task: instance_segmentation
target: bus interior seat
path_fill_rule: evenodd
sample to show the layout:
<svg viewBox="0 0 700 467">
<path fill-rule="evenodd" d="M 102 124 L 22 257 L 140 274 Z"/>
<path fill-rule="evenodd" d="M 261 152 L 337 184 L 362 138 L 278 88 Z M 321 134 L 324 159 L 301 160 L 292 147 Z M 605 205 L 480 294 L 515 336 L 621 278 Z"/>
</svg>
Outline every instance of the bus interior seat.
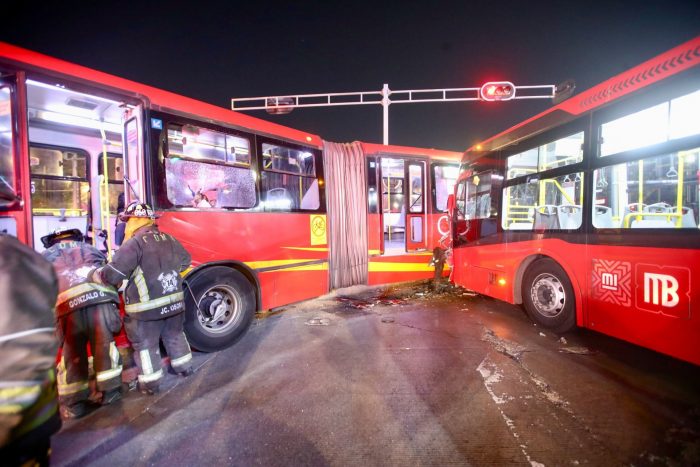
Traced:
<svg viewBox="0 0 700 467">
<path fill-rule="evenodd" d="M 582 207 L 579 205 L 561 205 L 557 207 L 557 213 L 559 225 L 561 229 L 578 229 L 582 223 Z"/>
<path fill-rule="evenodd" d="M 384 229 L 385 233 L 389 233 L 389 226 L 392 233 L 405 232 L 405 224 L 406 212 L 405 203 L 402 203 L 401 211 L 399 214 L 395 213 L 384 213 Z"/>
<path fill-rule="evenodd" d="M 674 222 L 665 218 L 643 219 L 637 220 L 634 216 L 631 220 L 630 225 L 631 228 L 675 228 Z"/>
<path fill-rule="evenodd" d="M 609 206 L 597 205 L 595 206 L 593 223 L 596 228 L 613 228 L 612 210 Z"/>
<path fill-rule="evenodd" d="M 682 220 L 681 225 L 682 228 L 697 228 L 698 226 L 696 222 L 693 209 L 685 206 L 681 207 Z M 678 208 L 672 208 L 674 213 L 678 212 Z"/>
<path fill-rule="evenodd" d="M 515 223 L 511 223 L 508 227 L 508 230 L 532 230 L 533 226 L 533 222 L 513 222 Z"/>
<path fill-rule="evenodd" d="M 560 228 L 559 224 L 559 220 L 557 216 L 557 206 L 553 205 L 545 205 L 541 206 L 536 206 L 534 214 L 534 230 L 556 230 Z"/>
<path fill-rule="evenodd" d="M 666 213 L 671 212 L 671 207 L 668 203 L 662 202 L 658 202 L 660 203 L 655 203 L 647 206 L 643 208 L 643 212 L 654 213 Z"/>
</svg>

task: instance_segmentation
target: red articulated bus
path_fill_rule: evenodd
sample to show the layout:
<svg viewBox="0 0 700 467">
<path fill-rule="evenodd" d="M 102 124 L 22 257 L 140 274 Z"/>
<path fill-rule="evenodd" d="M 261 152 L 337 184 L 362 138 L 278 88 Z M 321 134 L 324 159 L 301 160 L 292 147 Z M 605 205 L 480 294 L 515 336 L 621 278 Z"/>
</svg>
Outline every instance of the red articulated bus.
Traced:
<svg viewBox="0 0 700 467">
<path fill-rule="evenodd" d="M 197 349 L 211 351 L 229 346 L 246 331 L 255 313 L 318 296 L 334 288 L 363 283 L 373 284 L 427 278 L 433 274 L 428 253 L 440 240 L 437 221 L 446 211 L 446 200 L 456 180 L 461 153 L 360 143 L 341 144 L 324 142 L 320 137 L 6 44 L 0 42 L 0 229 L 39 249 L 40 237 L 58 228 L 79 228 L 107 251 L 117 248 L 112 240 L 119 197 L 148 202 L 158 211 L 160 228 L 176 236 L 192 254 L 193 264 L 186 276 L 187 335 Z"/>
<path fill-rule="evenodd" d="M 454 281 L 485 295 L 523 306 L 536 323 L 561 333 L 579 325 L 700 365 L 700 232 L 698 225 L 700 182 L 700 36 L 623 73 L 465 151 L 456 190 L 456 206 L 452 216 Z"/>
</svg>

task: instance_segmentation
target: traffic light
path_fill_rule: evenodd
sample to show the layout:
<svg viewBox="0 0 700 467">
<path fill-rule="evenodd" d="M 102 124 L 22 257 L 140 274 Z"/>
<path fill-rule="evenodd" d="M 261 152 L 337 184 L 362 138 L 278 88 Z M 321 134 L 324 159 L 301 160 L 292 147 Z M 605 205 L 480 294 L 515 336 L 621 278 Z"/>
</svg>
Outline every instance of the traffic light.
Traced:
<svg viewBox="0 0 700 467">
<path fill-rule="evenodd" d="M 480 88 L 479 95 L 481 100 L 488 101 L 500 101 L 509 100 L 514 98 L 516 89 L 513 83 L 505 81 L 499 81 L 495 82 L 487 82 Z"/>
</svg>

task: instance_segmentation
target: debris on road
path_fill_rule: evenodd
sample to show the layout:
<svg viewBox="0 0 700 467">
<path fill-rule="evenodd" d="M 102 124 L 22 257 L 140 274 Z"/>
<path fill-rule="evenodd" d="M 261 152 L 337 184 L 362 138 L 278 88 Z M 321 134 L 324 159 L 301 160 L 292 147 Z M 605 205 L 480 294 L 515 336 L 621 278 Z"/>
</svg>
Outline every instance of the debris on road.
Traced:
<svg viewBox="0 0 700 467">
<path fill-rule="evenodd" d="M 558 350 L 560 352 L 583 355 L 592 355 L 594 352 L 587 348 L 583 347 L 574 346 L 572 347 L 564 347 Z"/>
<path fill-rule="evenodd" d="M 328 326 L 330 323 L 330 319 L 326 318 L 315 317 L 310 319 L 305 322 L 306 325 L 317 326 Z"/>
<path fill-rule="evenodd" d="M 386 323 L 391 323 L 395 322 L 395 318 L 387 316 L 381 319 L 381 322 Z"/>
<path fill-rule="evenodd" d="M 543 332 L 539 332 L 539 335 L 542 337 L 546 337 L 546 334 Z"/>
<path fill-rule="evenodd" d="M 565 345 L 568 343 L 566 339 L 562 336 L 559 340 L 559 342 Z"/>
</svg>

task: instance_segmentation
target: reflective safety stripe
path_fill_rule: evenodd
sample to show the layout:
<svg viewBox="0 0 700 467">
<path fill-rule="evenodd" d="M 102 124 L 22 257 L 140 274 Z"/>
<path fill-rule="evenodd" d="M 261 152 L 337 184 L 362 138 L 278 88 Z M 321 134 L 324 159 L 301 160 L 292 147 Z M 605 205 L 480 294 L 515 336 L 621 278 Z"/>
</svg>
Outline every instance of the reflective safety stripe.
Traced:
<svg viewBox="0 0 700 467">
<path fill-rule="evenodd" d="M 121 374 L 122 370 L 122 365 L 117 366 L 119 367 L 108 370 L 97 372 L 96 377 L 97 381 L 101 382 L 117 377 Z"/>
<path fill-rule="evenodd" d="M 65 384 L 58 383 L 57 387 L 59 395 L 64 396 L 76 393 L 88 389 L 89 387 L 88 381 L 81 381 L 73 383 Z"/>
<path fill-rule="evenodd" d="M 85 293 L 97 290 L 113 296 L 116 298 L 118 293 L 112 288 L 104 286 L 94 283 L 83 283 L 64 291 L 59 294 L 57 299 L 57 303 L 62 303 Z"/>
<path fill-rule="evenodd" d="M 146 383 L 155 381 L 159 379 L 163 376 L 163 372 L 162 369 L 161 369 L 156 372 L 148 374 L 142 374 L 138 375 L 138 379 L 140 383 L 141 382 Z"/>
<path fill-rule="evenodd" d="M 134 277 L 134 282 L 137 287 L 140 302 L 146 302 L 150 300 L 150 297 L 148 287 L 144 277 L 142 269 L 138 266 L 135 270 L 133 275 Z"/>
<path fill-rule="evenodd" d="M 121 369 L 120 360 L 120 355 L 116 346 L 115 342 L 110 342 L 109 352 L 111 364 L 111 368 L 116 368 L 119 366 Z"/>
<path fill-rule="evenodd" d="M 178 292 L 173 294 L 169 295 L 156 299 L 134 304 L 127 304 L 125 307 L 125 311 L 128 313 L 133 313 L 145 311 L 164 306 L 180 301 L 184 300 L 184 292 Z"/>
<path fill-rule="evenodd" d="M 172 359 L 170 364 L 174 367 L 176 366 L 180 366 L 188 362 L 192 359 L 192 355 L 193 354 L 189 353 L 185 355 L 176 359 Z"/>
<path fill-rule="evenodd" d="M 12 387 L 0 389 L 0 414 L 15 414 L 30 406 L 36 401 L 40 394 L 41 388 L 41 384 L 35 384 L 32 386 Z"/>
<path fill-rule="evenodd" d="M 58 376 L 57 387 L 59 395 L 63 396 L 73 394 L 88 389 L 89 385 L 88 381 L 80 381 L 72 383 L 67 383 L 67 372 L 64 357 L 62 356 L 58 366 Z"/>
<path fill-rule="evenodd" d="M 144 374 L 148 374 L 153 373 L 153 369 L 152 364 L 150 358 L 150 352 L 146 349 L 144 349 L 139 352 L 140 356 L 141 364 L 141 369 Z"/>
</svg>

